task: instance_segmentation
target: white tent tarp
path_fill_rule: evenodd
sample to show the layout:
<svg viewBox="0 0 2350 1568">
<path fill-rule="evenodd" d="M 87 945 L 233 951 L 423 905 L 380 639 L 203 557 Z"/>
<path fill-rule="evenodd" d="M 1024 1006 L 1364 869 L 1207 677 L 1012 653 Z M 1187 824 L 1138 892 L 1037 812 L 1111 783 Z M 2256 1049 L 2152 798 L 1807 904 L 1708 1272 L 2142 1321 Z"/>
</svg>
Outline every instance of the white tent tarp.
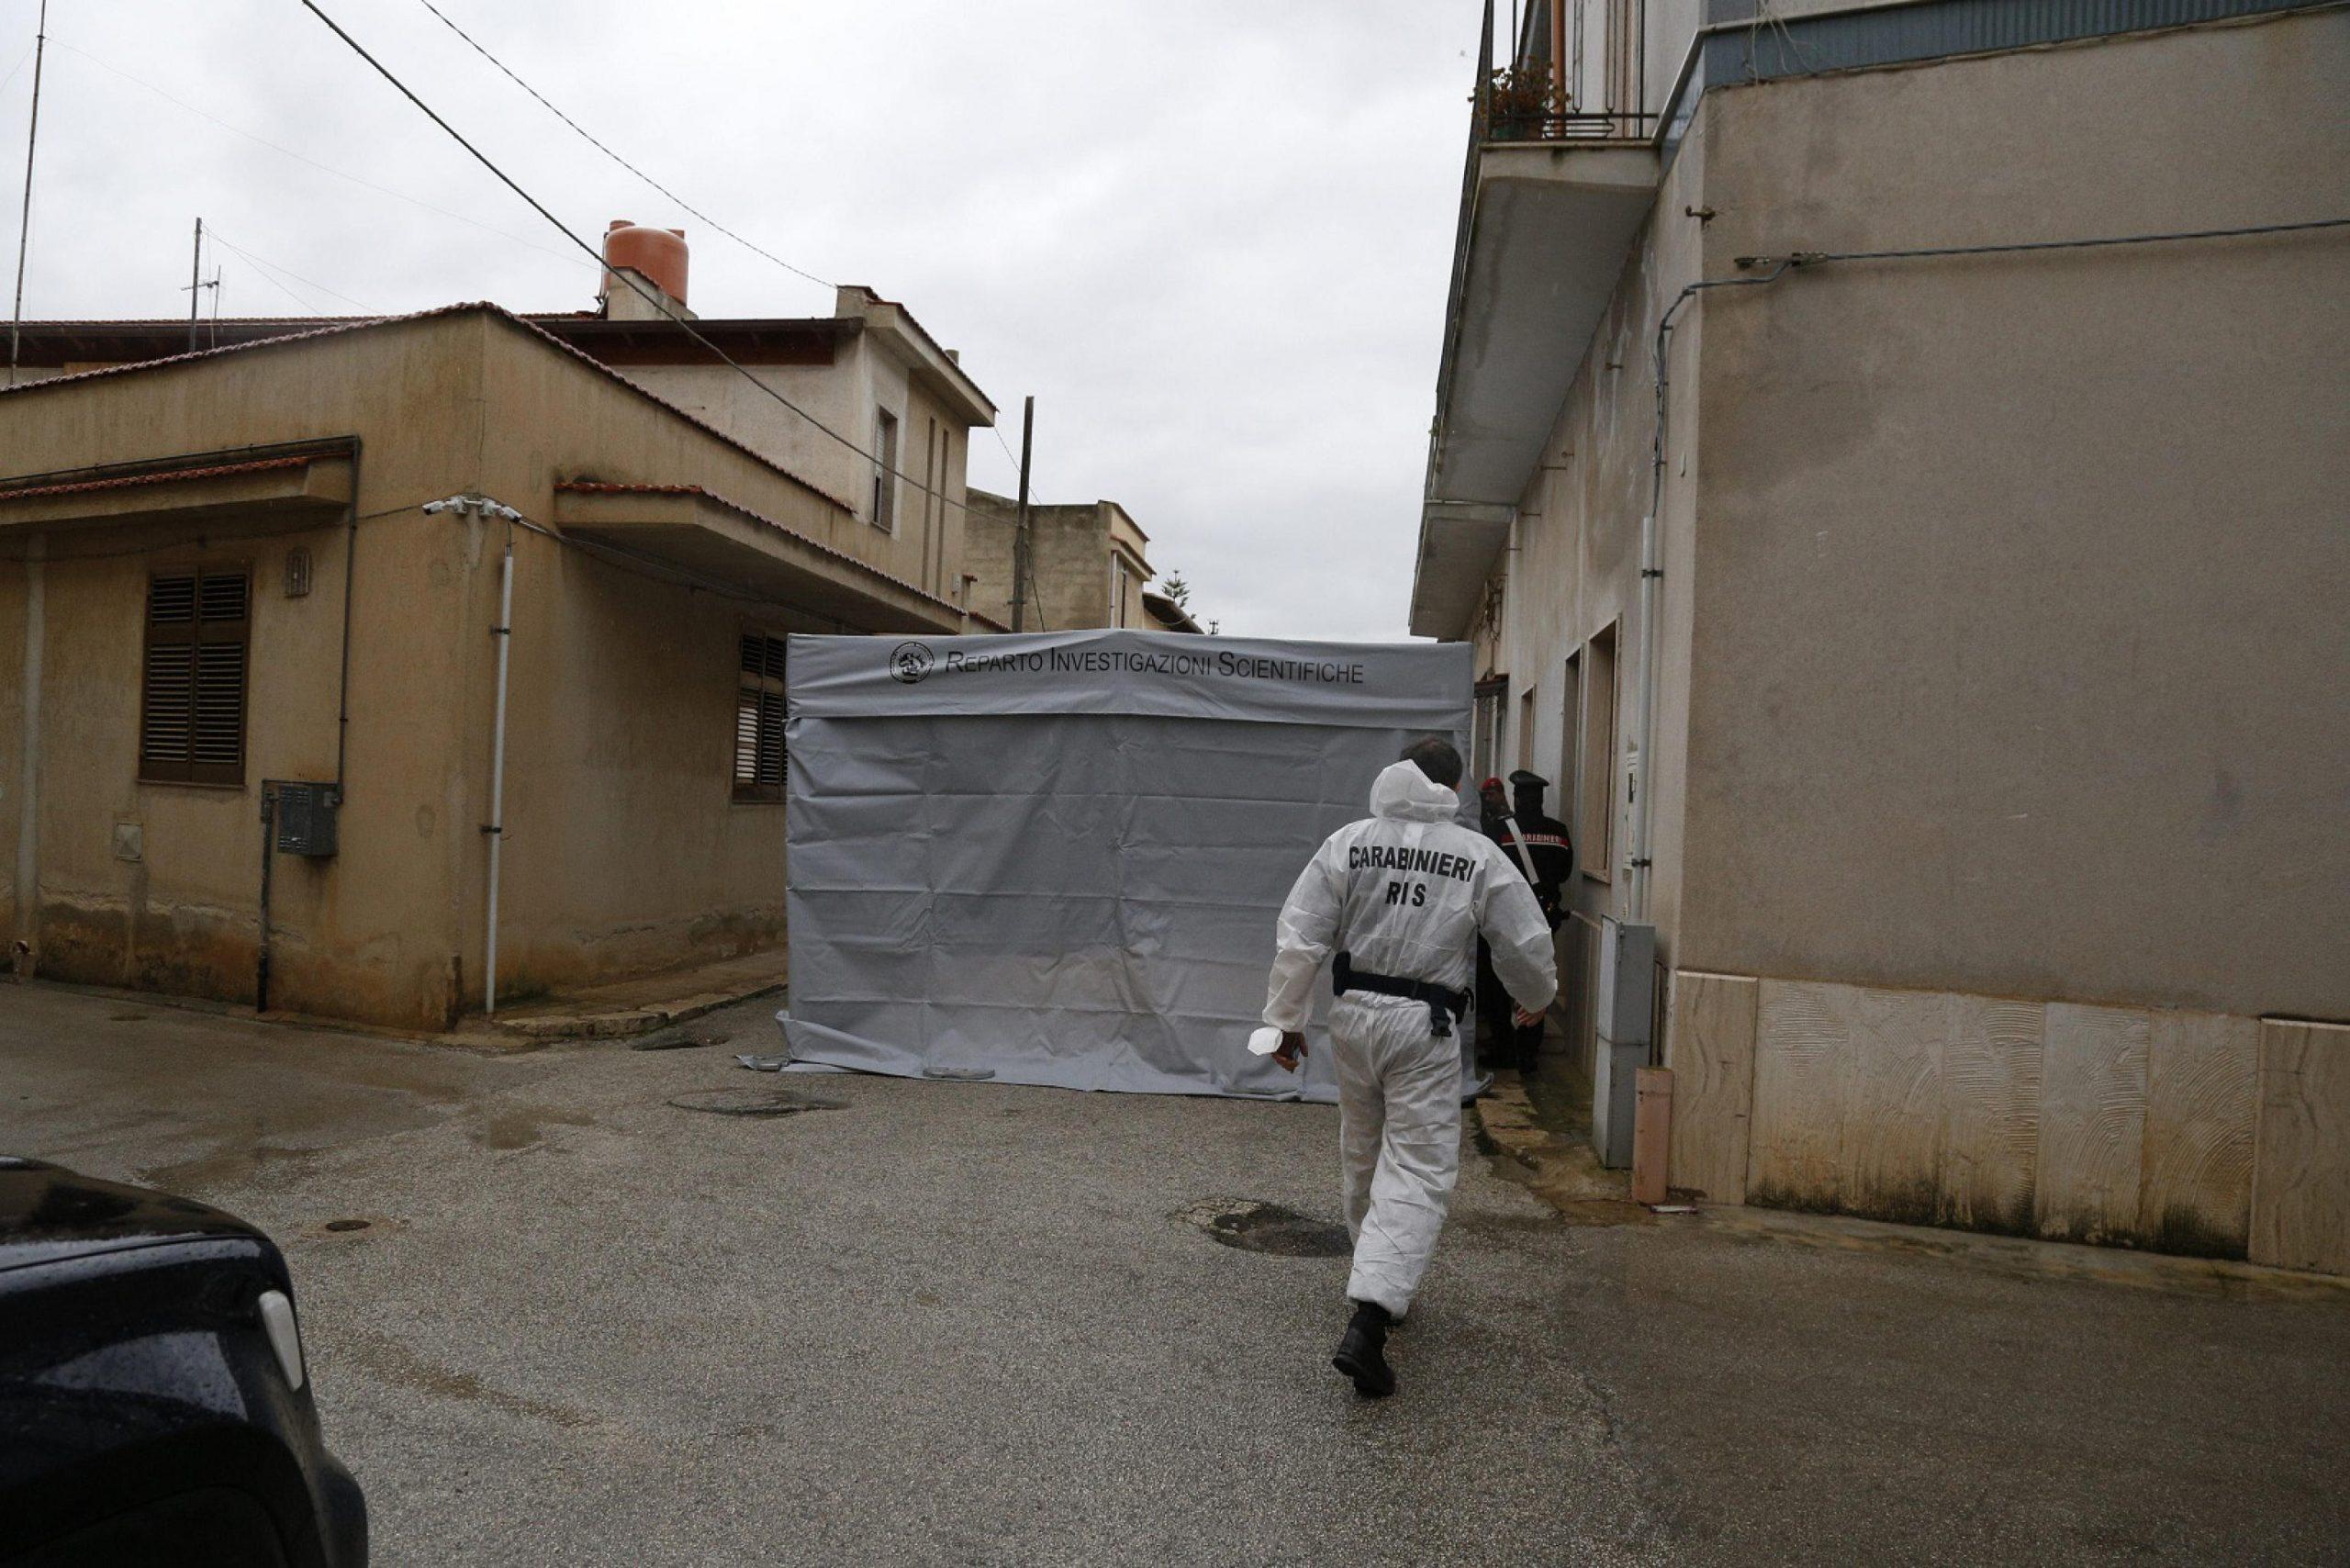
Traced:
<svg viewBox="0 0 2350 1568">
<path fill-rule="evenodd" d="M 792 636 L 788 659 L 789 1010 L 782 1021 L 794 1061 L 889 1073 L 1139 1092 L 1331 1098 L 1326 1052 L 1311 1054 L 1302 1081 L 1244 1048 L 1263 1003 L 1276 913 L 1295 877 L 1325 835 L 1366 813 L 1371 781 L 1412 740 L 1433 733 L 1467 745 L 1472 652 L 1465 644 L 1340 644 L 1090 630 L 1069 633 L 923 639 Z"/>
</svg>

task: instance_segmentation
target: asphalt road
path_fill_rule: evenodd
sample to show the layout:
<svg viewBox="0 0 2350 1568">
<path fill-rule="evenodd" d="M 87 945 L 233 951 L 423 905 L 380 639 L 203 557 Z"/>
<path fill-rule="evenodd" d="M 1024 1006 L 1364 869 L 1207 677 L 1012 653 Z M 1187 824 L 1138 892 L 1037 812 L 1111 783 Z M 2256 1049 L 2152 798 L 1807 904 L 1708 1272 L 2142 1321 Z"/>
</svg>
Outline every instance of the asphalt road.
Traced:
<svg viewBox="0 0 2350 1568">
<path fill-rule="evenodd" d="M 1571 1226 L 1473 1151 L 1422 1306 L 1393 1343 L 1404 1392 L 1382 1405 L 1358 1400 L 1325 1360 L 1342 1322 L 1343 1259 L 1245 1251 L 1216 1241 L 1188 1214 L 1248 1198 L 1335 1220 L 1335 1112 L 1323 1108 L 743 1071 L 731 1052 L 774 1047 L 763 1003 L 694 1026 L 733 1043 L 652 1052 L 612 1042 L 493 1058 L 30 986 L 0 990 L 0 1147 L 218 1201 L 272 1229 L 291 1257 L 328 1436 L 369 1492 L 379 1562 L 1500 1563 L 1776 1559 L 2343 1561 L 2350 1557 L 2350 1291 L 2158 1275 L 2066 1281 L 1908 1245 L 1885 1226 L 1780 1238 L 1704 1225 Z M 830 1103 L 778 1116 L 688 1106 L 773 1108 L 778 1093 Z"/>
</svg>

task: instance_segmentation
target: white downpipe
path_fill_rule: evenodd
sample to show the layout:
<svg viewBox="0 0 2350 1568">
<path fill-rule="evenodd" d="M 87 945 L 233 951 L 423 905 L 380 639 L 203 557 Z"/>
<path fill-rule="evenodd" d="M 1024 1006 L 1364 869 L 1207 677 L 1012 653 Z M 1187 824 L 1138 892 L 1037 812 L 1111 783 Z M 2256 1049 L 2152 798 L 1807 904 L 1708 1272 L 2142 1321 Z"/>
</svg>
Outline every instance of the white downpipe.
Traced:
<svg viewBox="0 0 2350 1568">
<path fill-rule="evenodd" d="M 1661 570 L 1658 562 L 1657 520 L 1652 510 L 1642 518 L 1639 548 L 1640 569 L 1639 590 L 1640 640 L 1637 767 L 1632 775 L 1634 824 L 1629 905 L 1631 917 L 1635 922 L 1648 922 L 1651 862 L 1651 801 L 1657 771 L 1653 753 L 1655 696 Z"/>
<path fill-rule="evenodd" d="M 498 915 L 503 823 L 503 787 L 514 564 L 514 525 L 525 521 L 520 512 L 487 497 L 461 494 L 424 504 L 421 510 L 430 516 L 446 513 L 504 521 L 508 524 L 501 569 L 499 610 L 492 633 L 498 639 L 492 758 L 488 819 L 482 830 L 488 840 L 484 973 L 485 1016 L 495 1013 L 497 998 Z"/>
<path fill-rule="evenodd" d="M 498 621 L 492 633 L 498 639 L 489 817 L 486 829 L 488 841 L 485 952 L 485 1015 L 494 1014 L 497 1002 L 498 916 L 503 821 L 502 814 L 514 561 L 512 529 L 509 521 L 502 562 Z"/>
</svg>

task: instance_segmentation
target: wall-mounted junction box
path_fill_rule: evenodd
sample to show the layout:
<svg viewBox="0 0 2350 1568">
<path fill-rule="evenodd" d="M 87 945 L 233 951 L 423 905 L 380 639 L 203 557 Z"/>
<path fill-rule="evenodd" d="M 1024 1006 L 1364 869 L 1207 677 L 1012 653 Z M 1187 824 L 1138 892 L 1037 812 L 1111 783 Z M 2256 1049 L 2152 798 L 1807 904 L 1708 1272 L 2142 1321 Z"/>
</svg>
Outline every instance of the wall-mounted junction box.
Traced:
<svg viewBox="0 0 2350 1568">
<path fill-rule="evenodd" d="M 337 854 L 340 790 L 333 783 L 279 780 L 272 783 L 275 800 L 275 847 L 278 852 L 308 857 L 328 857 Z"/>
</svg>

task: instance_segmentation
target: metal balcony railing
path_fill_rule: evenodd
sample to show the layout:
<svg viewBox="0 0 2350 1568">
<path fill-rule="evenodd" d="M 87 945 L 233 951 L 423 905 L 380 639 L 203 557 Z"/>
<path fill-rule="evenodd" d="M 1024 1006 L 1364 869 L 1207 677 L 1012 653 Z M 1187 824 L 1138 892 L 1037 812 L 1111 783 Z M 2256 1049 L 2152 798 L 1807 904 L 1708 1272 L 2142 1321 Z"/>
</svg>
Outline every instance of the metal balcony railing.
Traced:
<svg viewBox="0 0 2350 1568">
<path fill-rule="evenodd" d="M 1494 2 L 1487 0 L 1472 105 L 1472 145 L 1486 142 L 1635 142 L 1654 140 L 1661 117 L 1634 110 L 1595 108 L 1575 99 L 1573 87 L 1562 80 L 1554 62 L 1560 40 L 1532 38 L 1533 22 L 1528 23 L 1528 38 L 1509 39 L 1502 63 L 1494 62 Z M 1639 102 L 1637 85 L 1628 95 Z M 1645 16 L 1636 25 L 1645 32 Z"/>
<path fill-rule="evenodd" d="M 1618 141 L 1645 142 L 1653 140 L 1659 116 L 1635 112 L 1603 113 L 1580 111 L 1571 106 L 1504 108 L 1497 106 L 1486 118 L 1485 140 L 1490 142 Z"/>
</svg>

